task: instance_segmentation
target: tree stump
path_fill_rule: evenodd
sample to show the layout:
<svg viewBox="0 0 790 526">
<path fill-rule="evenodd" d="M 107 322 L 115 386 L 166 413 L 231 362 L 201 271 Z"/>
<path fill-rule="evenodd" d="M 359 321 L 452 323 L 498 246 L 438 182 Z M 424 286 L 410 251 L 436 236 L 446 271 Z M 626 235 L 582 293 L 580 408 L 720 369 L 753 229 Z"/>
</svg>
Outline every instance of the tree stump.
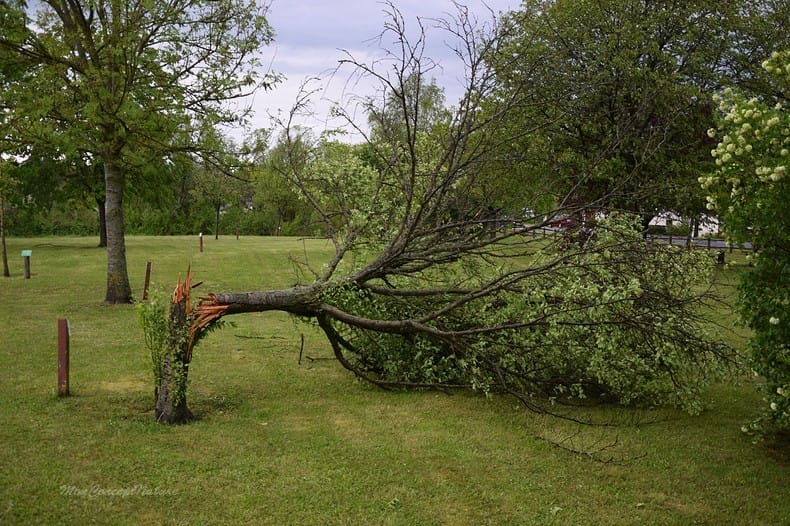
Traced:
<svg viewBox="0 0 790 526">
<path fill-rule="evenodd" d="M 174 291 L 169 316 L 167 345 L 168 349 L 163 357 L 162 372 L 160 380 L 156 390 L 156 401 L 155 414 L 157 421 L 170 424 L 186 423 L 194 418 L 192 412 L 188 409 L 186 396 L 188 381 L 188 375 L 192 341 L 190 328 L 191 320 L 191 310 L 190 295 L 192 275 L 188 270 L 185 282 L 179 283 Z"/>
</svg>

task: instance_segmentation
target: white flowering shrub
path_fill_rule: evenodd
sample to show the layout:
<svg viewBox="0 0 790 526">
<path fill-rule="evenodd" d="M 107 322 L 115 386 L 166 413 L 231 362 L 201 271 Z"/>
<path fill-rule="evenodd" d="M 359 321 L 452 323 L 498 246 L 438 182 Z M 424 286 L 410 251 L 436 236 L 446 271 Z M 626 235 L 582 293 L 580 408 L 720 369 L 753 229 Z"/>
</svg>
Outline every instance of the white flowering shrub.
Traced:
<svg viewBox="0 0 790 526">
<path fill-rule="evenodd" d="M 789 434 L 790 430 L 790 212 L 790 180 L 788 172 L 790 157 L 790 118 L 786 107 L 790 84 L 790 51 L 775 53 L 762 64 L 773 80 L 775 100 L 749 98 L 732 90 L 726 90 L 719 99 L 720 109 L 724 115 L 717 130 L 710 130 L 709 135 L 719 137 L 718 147 L 712 151 L 718 168 L 714 174 L 699 179 L 702 186 L 709 191 L 708 208 L 717 212 L 729 237 L 734 242 L 750 241 L 758 250 L 752 257 L 753 267 L 741 276 L 739 285 L 742 316 L 754 333 L 750 341 L 753 369 L 765 379 L 765 408 L 759 418 L 744 427 L 745 431 L 760 436 Z"/>
</svg>

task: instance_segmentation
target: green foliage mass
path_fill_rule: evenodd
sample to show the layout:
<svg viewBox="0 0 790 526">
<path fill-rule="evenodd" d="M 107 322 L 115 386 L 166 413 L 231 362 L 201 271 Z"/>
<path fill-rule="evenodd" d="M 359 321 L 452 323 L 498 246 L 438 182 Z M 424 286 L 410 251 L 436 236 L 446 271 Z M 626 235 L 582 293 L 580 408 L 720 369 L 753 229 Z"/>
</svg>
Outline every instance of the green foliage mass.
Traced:
<svg viewBox="0 0 790 526">
<path fill-rule="evenodd" d="M 362 288 L 346 286 L 330 291 L 325 300 L 360 317 L 382 320 L 408 320 L 414 323 L 445 305 L 445 314 L 426 330 L 405 336 L 397 331 L 339 328 L 354 353 L 349 358 L 358 368 L 391 385 L 418 386 L 422 385 L 463 386 L 487 392 L 511 392 L 524 400 L 539 395 L 568 399 L 592 398 L 626 404 L 679 406 L 693 413 L 701 410 L 700 391 L 709 381 L 723 376 L 734 362 L 733 352 L 723 344 L 715 343 L 696 311 L 711 279 L 713 261 L 707 254 L 660 245 L 648 245 L 641 237 L 636 216 L 620 215 L 599 221 L 595 235 L 581 250 L 576 240 L 558 248 L 549 248 L 509 274 L 521 276 L 495 293 L 466 301 L 455 309 L 448 309 L 458 298 L 427 296 L 397 298 Z M 479 260 L 474 269 L 456 266 L 455 274 L 444 279 L 462 282 L 478 279 L 487 262 Z M 438 274 L 420 279 L 439 280 Z"/>
<path fill-rule="evenodd" d="M 671 210 L 693 218 L 705 212 L 704 196 L 695 181 L 712 170 L 712 161 L 706 154 L 713 145 L 704 132 L 716 122 L 711 94 L 720 85 L 743 85 L 758 91 L 764 89 L 760 72 L 752 57 L 768 54 L 765 50 L 787 45 L 788 10 L 785 2 L 760 2 L 692 0 L 684 2 L 649 2 L 642 0 L 527 0 L 505 20 L 509 26 L 502 52 L 491 57 L 505 97 L 528 93 L 527 102 L 504 116 L 498 131 L 505 137 L 515 137 L 515 130 L 523 131 L 516 140 L 502 140 L 504 158 L 517 160 L 519 185 L 549 191 L 561 198 L 567 193 L 579 204 L 593 202 L 642 214 L 648 220 L 661 211 Z"/>
<path fill-rule="evenodd" d="M 742 317 L 754 333 L 751 342 L 752 368 L 765 379 L 765 411 L 744 430 L 759 435 L 790 432 L 790 251 L 790 216 L 787 212 L 787 204 L 790 199 L 790 180 L 788 176 L 788 160 L 790 156 L 790 116 L 785 109 L 790 84 L 790 51 L 776 52 L 762 64 L 773 80 L 775 100 L 752 98 L 733 90 L 725 90 L 720 99 L 720 110 L 724 113 L 718 131 L 710 130 L 710 136 L 719 136 L 719 145 L 711 152 L 719 168 L 712 175 L 700 178 L 700 184 L 709 191 L 708 207 L 719 212 L 726 231 L 734 242 L 751 241 L 758 250 L 752 258 L 753 268 L 740 276 L 740 300 Z"/>
<path fill-rule="evenodd" d="M 169 321 L 169 303 L 164 296 L 155 296 L 148 302 L 139 303 L 137 307 L 140 322 L 144 331 L 146 347 L 150 350 L 155 392 L 159 389 L 163 375 L 167 353 L 174 351 L 167 346 L 171 328 Z"/>
</svg>

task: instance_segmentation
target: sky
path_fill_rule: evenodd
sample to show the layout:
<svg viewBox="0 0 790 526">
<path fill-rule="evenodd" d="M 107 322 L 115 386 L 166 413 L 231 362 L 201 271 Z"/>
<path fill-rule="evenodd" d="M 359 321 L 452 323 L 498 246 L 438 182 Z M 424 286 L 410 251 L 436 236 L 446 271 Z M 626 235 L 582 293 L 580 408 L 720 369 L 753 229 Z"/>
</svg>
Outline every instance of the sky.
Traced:
<svg viewBox="0 0 790 526">
<path fill-rule="evenodd" d="M 387 5 L 379 0 L 272 0 L 268 18 L 275 33 L 274 42 L 263 50 L 262 63 L 273 71 L 285 76 L 285 80 L 269 91 L 258 91 L 251 100 L 254 114 L 251 124 L 252 129 L 270 127 L 271 121 L 268 115 L 288 111 L 296 99 L 300 87 L 307 79 L 318 76 L 323 80 L 309 83 L 310 88 L 319 90 L 312 98 L 312 108 L 317 118 L 304 120 L 302 124 L 320 131 L 336 123 L 327 123 L 326 117 L 333 102 L 340 99 L 344 93 L 352 91 L 357 95 L 372 95 L 374 91 L 372 84 L 361 83 L 347 86 L 348 72 L 331 77 L 331 72 L 337 65 L 339 60 L 347 57 L 346 52 L 366 62 L 382 53 L 377 42 L 372 42 L 382 31 L 386 19 L 385 12 Z M 461 94 L 458 79 L 463 71 L 461 63 L 446 46 L 446 35 L 432 28 L 431 18 L 440 18 L 457 12 L 452 0 L 391 0 L 403 16 L 408 32 L 418 29 L 418 17 L 422 18 L 427 34 L 426 54 L 439 63 L 441 67 L 435 71 L 437 83 L 444 88 L 448 104 L 453 104 Z M 520 0 L 467 0 L 462 2 L 481 21 L 491 20 L 491 10 L 495 13 L 517 8 Z M 239 129 L 230 133 L 237 138 Z"/>
</svg>

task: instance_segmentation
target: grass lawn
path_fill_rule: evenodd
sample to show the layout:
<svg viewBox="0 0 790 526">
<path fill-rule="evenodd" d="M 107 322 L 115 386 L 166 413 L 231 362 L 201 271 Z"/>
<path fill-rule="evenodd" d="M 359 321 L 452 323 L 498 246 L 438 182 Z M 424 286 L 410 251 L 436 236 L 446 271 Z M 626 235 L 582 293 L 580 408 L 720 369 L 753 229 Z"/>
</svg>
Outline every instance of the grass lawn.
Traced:
<svg viewBox="0 0 790 526">
<path fill-rule="evenodd" d="M 314 329 L 275 312 L 228 317 L 236 324 L 211 335 L 198 346 L 191 366 L 190 407 L 200 419 L 190 425 L 170 427 L 154 423 L 151 367 L 134 306 L 104 307 L 105 255 L 93 238 L 9 239 L 12 278 L 0 278 L 0 524 L 201 524 L 570 525 L 688 525 L 790 525 L 790 454 L 765 445 L 755 445 L 739 431 L 761 402 L 750 379 L 707 390 L 708 409 L 697 417 L 671 410 L 585 409 L 600 419 L 621 422 L 617 427 L 585 428 L 525 412 L 512 399 L 461 394 L 385 392 L 358 382 L 333 359 L 328 345 Z M 289 256 L 321 258 L 329 249 L 323 241 L 286 238 L 207 238 L 201 254 L 196 237 L 130 237 L 126 243 L 130 274 L 136 297 L 141 297 L 146 261 L 152 261 L 152 289 L 171 290 L 190 262 L 201 285 L 200 292 L 286 287 L 296 282 Z M 71 330 L 71 397 L 57 399 L 57 318 L 68 318 Z M 591 448 L 616 443 L 604 453 L 610 464 L 572 455 L 540 438 Z M 32 279 L 22 279 L 21 249 L 32 249 Z M 733 326 L 734 316 L 724 308 L 718 313 L 724 326 Z M 729 339 L 743 345 L 737 334 L 724 331 Z"/>
</svg>

